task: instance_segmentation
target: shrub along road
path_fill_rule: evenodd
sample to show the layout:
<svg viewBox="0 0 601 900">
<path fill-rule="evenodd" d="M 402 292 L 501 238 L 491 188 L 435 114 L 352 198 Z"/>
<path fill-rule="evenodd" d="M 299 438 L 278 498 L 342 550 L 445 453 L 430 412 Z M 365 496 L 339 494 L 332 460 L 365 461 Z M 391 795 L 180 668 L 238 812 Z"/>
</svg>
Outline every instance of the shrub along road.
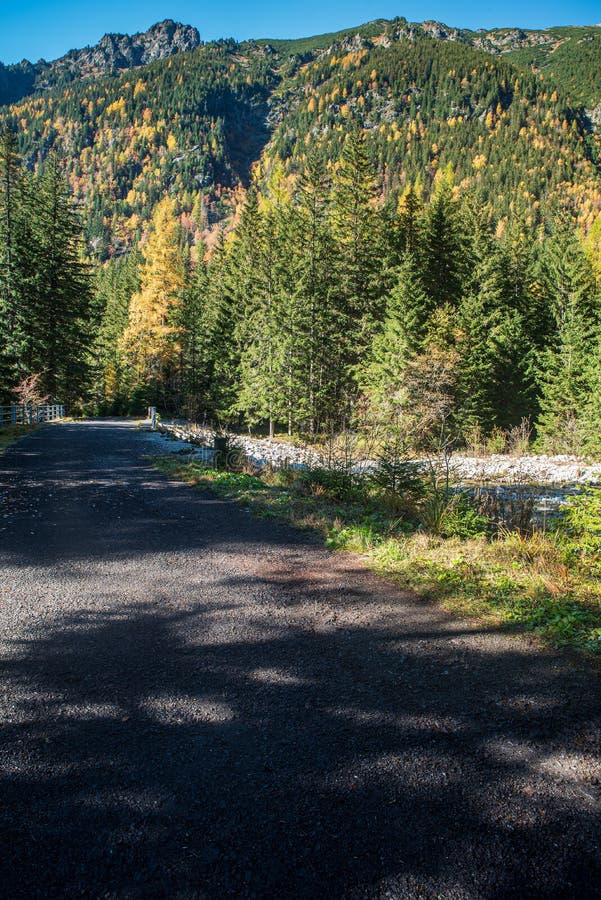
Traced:
<svg viewBox="0 0 601 900">
<path fill-rule="evenodd" d="M 600 715 L 598 674 L 586 664 L 452 617 L 430 603 L 418 601 L 368 572 L 351 556 L 328 554 L 313 535 L 255 517 L 231 503 L 167 480 L 144 460 L 160 446 L 127 422 L 103 421 L 49 426 L 10 448 L 0 459 L 2 577 L 0 599 L 2 746 L 0 884 L 6 897 L 420 897 L 601 897 Z"/>
</svg>

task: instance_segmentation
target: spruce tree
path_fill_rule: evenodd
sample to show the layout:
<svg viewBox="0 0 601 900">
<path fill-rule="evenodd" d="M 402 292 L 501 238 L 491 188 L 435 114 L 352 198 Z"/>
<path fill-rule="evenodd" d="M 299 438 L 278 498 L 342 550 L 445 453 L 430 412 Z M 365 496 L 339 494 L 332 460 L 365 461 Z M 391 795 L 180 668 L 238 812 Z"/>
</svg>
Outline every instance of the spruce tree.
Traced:
<svg viewBox="0 0 601 900">
<path fill-rule="evenodd" d="M 207 265 L 202 257 L 198 262 L 195 270 L 189 279 L 183 294 L 179 314 L 179 320 L 182 331 L 182 359 L 183 411 L 188 417 L 197 419 L 200 413 L 207 405 L 207 363 L 205 349 L 205 339 L 206 329 L 204 316 L 208 287 Z M 197 249 L 204 250 L 204 246 L 200 245 Z"/>
<path fill-rule="evenodd" d="M 52 399 L 70 403 L 80 398 L 88 386 L 89 368 L 89 349 L 96 324 L 91 287 L 90 268 L 84 257 L 81 222 L 66 183 L 62 164 L 57 154 L 53 152 L 48 158 L 36 192 L 34 211 L 34 228 L 38 266 L 35 284 L 35 306 L 31 314 L 31 339 L 30 364 L 32 371 L 43 372 L 43 387 Z"/>
<path fill-rule="evenodd" d="M 250 264 L 242 281 L 241 307 L 243 314 L 239 320 L 240 350 L 240 389 L 237 408 L 247 415 L 252 425 L 267 420 L 271 437 L 274 433 L 276 423 L 289 420 L 289 408 L 285 387 L 290 378 L 290 371 L 285 372 L 287 353 L 294 322 L 283 313 L 289 288 L 284 273 L 291 254 L 287 236 L 289 217 L 289 203 L 275 187 L 271 200 L 264 200 L 262 212 L 254 211 L 254 204 L 245 210 L 246 217 L 238 245 L 231 249 L 237 251 L 233 261 L 238 272 L 245 257 Z M 252 235 L 248 229 L 252 221 L 253 225 Z"/>
<path fill-rule="evenodd" d="M 410 185 L 408 189 L 404 192 L 399 202 L 399 227 L 401 238 L 401 244 L 403 252 L 410 252 L 416 256 L 420 256 L 423 237 L 423 207 L 421 199 L 421 187 L 419 183 Z"/>
<path fill-rule="evenodd" d="M 498 366 L 498 348 L 494 336 L 508 310 L 505 292 L 504 260 L 496 242 L 491 235 L 488 224 L 474 217 L 470 250 L 472 269 L 464 279 L 465 294 L 461 299 L 457 311 L 458 338 L 457 343 L 460 354 L 460 403 L 458 415 L 466 435 L 476 429 L 488 434 L 501 418 L 506 418 L 504 407 L 507 395 Z"/>
<path fill-rule="evenodd" d="M 384 321 L 372 344 L 371 352 L 360 379 L 377 410 L 386 410 L 398 404 L 399 392 L 403 387 L 404 373 L 411 359 L 422 352 L 427 335 L 428 318 L 432 312 L 432 303 L 424 288 L 421 272 L 413 253 L 407 252 L 399 269 L 397 283 L 388 297 Z"/>
<path fill-rule="evenodd" d="M 193 331 L 187 335 L 187 355 L 188 377 L 193 378 L 190 394 L 190 402 L 198 416 L 221 421 L 230 419 L 235 408 L 239 389 L 240 365 L 240 347 L 237 338 L 237 327 L 241 314 L 239 300 L 232 287 L 232 273 L 229 269 L 231 249 L 226 248 L 224 236 L 222 231 L 206 264 L 199 263 L 189 290 L 188 310 L 186 314 L 193 322 Z M 195 357 L 192 372 L 192 353 Z"/>
<path fill-rule="evenodd" d="M 139 270 L 143 259 L 137 248 L 128 253 L 109 261 L 97 271 L 95 297 L 99 326 L 92 353 L 94 376 L 94 399 L 103 409 L 115 413 L 127 411 L 127 366 L 121 344 L 123 335 L 129 322 L 129 309 L 132 296 L 140 290 Z"/>
<path fill-rule="evenodd" d="M 349 376 L 369 346 L 383 313 L 383 291 L 381 285 L 382 267 L 385 251 L 379 227 L 379 218 L 374 207 L 377 190 L 375 175 L 367 153 L 363 133 L 353 130 L 346 137 L 340 163 L 334 174 L 333 181 L 332 223 L 337 255 L 336 271 L 338 282 L 338 313 L 341 335 L 347 360 L 346 367 Z M 348 389 L 351 394 L 355 390 L 349 377 Z"/>
<path fill-rule="evenodd" d="M 601 214 L 600 212 L 591 226 L 585 240 L 585 249 L 597 281 L 599 288 L 601 288 Z"/>
<path fill-rule="evenodd" d="M 590 381 L 590 360 L 595 349 L 600 317 L 600 305 L 592 268 L 576 235 L 567 222 L 556 223 L 554 235 L 546 242 L 541 274 L 542 287 L 553 315 L 555 330 L 548 348 L 541 352 L 539 359 L 540 401 L 541 412 L 536 425 L 541 445 L 546 449 L 577 452 L 582 448 Z"/>
<path fill-rule="evenodd" d="M 439 175 L 425 215 L 423 242 L 424 276 L 425 288 L 436 306 L 457 306 L 463 293 L 465 276 L 468 266 L 468 236 L 465 232 L 465 222 L 461 214 L 459 202 L 453 196 L 452 172 L 448 171 Z"/>
<path fill-rule="evenodd" d="M 10 402 L 12 390 L 20 378 L 26 374 L 26 357 L 28 350 L 28 321 L 31 310 L 31 280 L 33 243 L 28 240 L 29 225 L 33 213 L 28 202 L 25 179 L 17 152 L 16 137 L 10 129 L 5 129 L 0 136 L 0 402 Z"/>
<path fill-rule="evenodd" d="M 335 249 L 330 227 L 331 185 L 326 165 L 321 157 L 311 153 L 301 178 L 296 203 L 291 212 L 291 244 L 295 257 L 292 290 L 292 307 L 298 311 L 299 327 L 297 354 L 299 358 L 299 380 L 302 385 L 303 411 L 297 411 L 297 419 L 306 420 L 307 430 L 313 434 L 327 421 L 331 421 L 336 415 L 340 395 L 344 360 L 341 355 L 339 339 L 341 324 L 336 303 L 335 264 Z"/>
</svg>

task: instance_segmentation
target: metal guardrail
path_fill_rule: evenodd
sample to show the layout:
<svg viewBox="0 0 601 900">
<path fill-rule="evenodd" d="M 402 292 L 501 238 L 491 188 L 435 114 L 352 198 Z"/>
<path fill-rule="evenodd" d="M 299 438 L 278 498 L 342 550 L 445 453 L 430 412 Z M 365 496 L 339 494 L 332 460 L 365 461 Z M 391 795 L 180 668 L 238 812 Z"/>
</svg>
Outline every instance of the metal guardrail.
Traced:
<svg viewBox="0 0 601 900">
<path fill-rule="evenodd" d="M 0 406 L 0 427 L 10 425 L 29 425 L 40 424 L 60 419 L 65 417 L 65 406 L 61 404 L 13 404 L 9 406 Z"/>
</svg>

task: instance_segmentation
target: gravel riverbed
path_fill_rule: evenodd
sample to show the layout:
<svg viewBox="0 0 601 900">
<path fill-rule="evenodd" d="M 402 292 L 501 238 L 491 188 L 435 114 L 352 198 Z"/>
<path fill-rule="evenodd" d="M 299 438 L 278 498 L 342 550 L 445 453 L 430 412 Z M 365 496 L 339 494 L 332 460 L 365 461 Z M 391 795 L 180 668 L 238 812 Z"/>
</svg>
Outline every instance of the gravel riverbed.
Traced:
<svg viewBox="0 0 601 900">
<path fill-rule="evenodd" d="M 454 454 L 451 458 L 452 473 L 456 478 L 467 481 L 505 484 L 576 485 L 596 484 L 601 482 L 601 463 L 588 461 L 574 456 L 564 455 L 551 456 L 541 455 L 513 456 L 505 454 L 495 454 L 487 456 L 473 456 Z M 234 434 L 232 439 L 256 465 L 282 466 L 328 465 L 326 458 L 311 448 L 283 442 Z M 198 445 L 211 446 L 216 433 L 209 428 L 180 424 L 161 423 L 160 428 L 163 433 L 170 434 L 184 442 L 194 442 Z M 374 460 L 356 460 L 355 466 L 358 471 L 368 471 L 376 465 Z"/>
</svg>

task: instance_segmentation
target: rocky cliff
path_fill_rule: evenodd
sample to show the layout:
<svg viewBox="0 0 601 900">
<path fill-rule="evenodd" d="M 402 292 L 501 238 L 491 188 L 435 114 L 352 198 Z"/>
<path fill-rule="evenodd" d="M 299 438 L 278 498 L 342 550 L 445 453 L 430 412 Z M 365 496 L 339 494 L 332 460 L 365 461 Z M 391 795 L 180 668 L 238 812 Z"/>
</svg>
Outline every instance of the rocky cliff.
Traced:
<svg viewBox="0 0 601 900">
<path fill-rule="evenodd" d="M 64 56 L 50 62 L 42 59 L 33 64 L 27 60 L 15 65 L 5 66 L 0 63 L 0 105 L 17 102 L 22 98 L 38 90 L 47 90 L 62 83 L 75 81 L 93 76 L 109 75 L 195 49 L 202 44 L 198 30 L 194 27 L 168 19 L 154 25 L 145 32 L 132 35 L 116 34 L 107 34 L 95 45 L 80 49 L 72 50 Z"/>
<path fill-rule="evenodd" d="M 107 74 L 156 61 L 178 53 L 193 50 L 201 44 L 198 29 L 168 19 L 154 25 L 148 31 L 132 35 L 114 34 L 106 34 L 96 45 L 79 50 L 72 50 L 65 56 L 51 63 L 48 71 L 54 75 L 68 72 L 78 77 L 93 74 Z"/>
</svg>

